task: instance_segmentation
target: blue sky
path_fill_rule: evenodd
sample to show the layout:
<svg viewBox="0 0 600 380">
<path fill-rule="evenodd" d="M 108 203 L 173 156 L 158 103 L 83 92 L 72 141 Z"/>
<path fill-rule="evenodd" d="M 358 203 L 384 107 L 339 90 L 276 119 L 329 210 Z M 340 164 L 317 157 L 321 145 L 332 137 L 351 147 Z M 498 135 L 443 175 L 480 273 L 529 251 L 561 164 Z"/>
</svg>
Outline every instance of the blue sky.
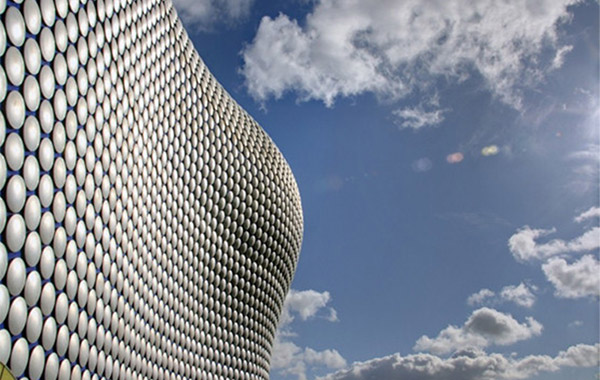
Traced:
<svg viewBox="0 0 600 380">
<path fill-rule="evenodd" d="M 209 69 L 237 101 L 263 126 L 288 160 L 296 176 L 303 202 L 305 228 L 302 252 L 273 353 L 271 379 L 283 379 L 593 379 L 598 372 L 600 271 L 599 182 L 599 9 L 596 1 L 551 0 L 511 1 L 385 1 L 297 0 L 266 2 L 247 0 L 174 0 L 191 38 Z"/>
</svg>

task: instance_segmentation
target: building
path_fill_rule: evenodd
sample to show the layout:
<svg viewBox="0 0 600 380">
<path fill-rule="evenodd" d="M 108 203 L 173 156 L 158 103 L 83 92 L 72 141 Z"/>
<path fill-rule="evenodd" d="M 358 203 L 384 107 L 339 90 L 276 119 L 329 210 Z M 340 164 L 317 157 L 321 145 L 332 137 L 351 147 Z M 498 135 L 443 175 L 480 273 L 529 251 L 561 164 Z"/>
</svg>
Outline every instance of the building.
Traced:
<svg viewBox="0 0 600 380">
<path fill-rule="evenodd" d="M 209 72 L 192 45 L 169 0 L 30 0 L 0 1 L 0 103 L 0 194 L 0 362 L 6 365 L 17 379 L 267 379 L 273 340 L 282 306 L 293 275 L 301 244 L 303 223 L 299 192 L 287 162 L 260 126 L 232 99 Z"/>
</svg>

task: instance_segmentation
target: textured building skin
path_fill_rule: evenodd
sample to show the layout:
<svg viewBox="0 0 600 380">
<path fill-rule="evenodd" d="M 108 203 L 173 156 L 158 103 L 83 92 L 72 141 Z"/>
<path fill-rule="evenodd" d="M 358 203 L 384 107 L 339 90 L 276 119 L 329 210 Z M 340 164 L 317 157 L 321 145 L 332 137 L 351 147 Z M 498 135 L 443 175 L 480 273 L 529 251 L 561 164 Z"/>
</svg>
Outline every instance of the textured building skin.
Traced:
<svg viewBox="0 0 600 380">
<path fill-rule="evenodd" d="M 303 224 L 299 193 L 289 166 L 265 132 L 219 85 L 199 58 L 169 0 L 81 0 L 30 0 L 11 2 L 0 0 L 0 233 L 0 361 L 19 379 L 267 379 L 272 345 L 279 315 L 298 260 Z"/>
</svg>

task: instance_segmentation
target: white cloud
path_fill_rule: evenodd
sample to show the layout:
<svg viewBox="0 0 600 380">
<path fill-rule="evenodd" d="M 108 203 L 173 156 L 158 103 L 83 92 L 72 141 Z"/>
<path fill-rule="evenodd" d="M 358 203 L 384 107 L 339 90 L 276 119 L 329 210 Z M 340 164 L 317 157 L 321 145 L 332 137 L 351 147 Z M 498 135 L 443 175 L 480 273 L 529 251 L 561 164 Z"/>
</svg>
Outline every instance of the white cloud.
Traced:
<svg viewBox="0 0 600 380">
<path fill-rule="evenodd" d="M 564 63 L 565 57 L 571 50 L 572 52 L 573 46 L 571 45 L 566 45 L 564 46 L 563 46 L 557 50 L 551 66 L 553 69 L 557 69 L 561 67 Z"/>
<path fill-rule="evenodd" d="M 309 368 L 318 368 L 339 369 L 345 367 L 347 364 L 344 358 L 340 355 L 338 351 L 329 349 L 321 351 L 317 351 L 307 347 L 303 349 L 292 342 L 284 340 L 280 337 L 277 337 L 274 343 L 273 353 L 271 359 L 271 370 L 277 370 L 279 374 L 284 376 L 291 375 L 295 376 L 300 380 L 307 380 L 306 372 Z"/>
<path fill-rule="evenodd" d="M 329 315 L 326 317 L 325 317 L 327 320 L 331 322 L 335 322 L 339 321 L 337 314 L 337 311 L 333 308 L 329 308 Z"/>
<path fill-rule="evenodd" d="M 296 361 L 296 358 L 303 350 L 295 344 L 289 341 L 285 341 L 278 335 L 275 341 L 271 358 L 271 369 L 283 369 L 287 371 L 291 371 L 292 365 L 290 365 Z M 305 372 L 305 369 L 302 370 Z"/>
<path fill-rule="evenodd" d="M 419 0 L 340 1 L 336 0 L 316 0 L 310 13 L 301 23 L 282 13 L 274 18 L 266 16 L 262 19 L 254 40 L 242 51 L 244 62 L 242 70 L 249 93 L 261 102 L 271 97 L 279 98 L 287 91 L 296 92 L 300 100 L 316 99 L 331 107 L 337 97 L 346 97 L 366 93 L 372 93 L 387 100 L 403 97 L 415 89 L 427 90 L 438 79 L 460 82 L 474 73 L 482 78 L 488 89 L 499 99 L 518 108 L 521 102 L 521 89 L 535 85 L 545 73 L 561 63 L 568 48 L 561 46 L 557 40 L 557 26 L 570 16 L 566 8 L 579 0 L 539 0 L 535 2 L 516 2 L 481 0 L 474 3 L 466 0 L 437 0 L 424 2 Z M 543 52 L 555 52 L 554 59 L 544 60 Z M 435 121 L 442 116 L 433 114 L 428 119 Z"/>
<path fill-rule="evenodd" d="M 482 304 L 484 303 L 495 296 L 494 292 L 488 289 L 484 288 L 479 291 L 478 292 L 471 295 L 467 298 L 467 303 L 472 306 Z"/>
<path fill-rule="evenodd" d="M 554 258 L 550 260 L 542 266 L 543 271 L 548 279 L 555 287 L 555 292 L 556 296 L 566 298 L 580 298 L 589 296 L 596 297 L 600 297 L 600 263 L 593 255 L 586 255 L 577 261 L 571 264 L 567 263 L 563 258 Z"/>
<path fill-rule="evenodd" d="M 567 158 L 571 160 L 578 160 L 591 161 L 600 162 L 600 145 L 594 144 L 590 144 L 583 149 L 569 154 Z"/>
<path fill-rule="evenodd" d="M 446 110 L 439 109 L 428 111 L 424 110 L 421 106 L 411 108 L 409 107 L 393 111 L 393 114 L 402 120 L 399 124 L 401 128 L 411 128 L 416 130 L 425 127 L 439 125 L 444 119 L 443 114 Z"/>
<path fill-rule="evenodd" d="M 575 222 L 580 223 L 587 220 L 596 218 L 600 217 L 600 207 L 596 207 L 594 206 L 582 213 L 576 217 L 574 219 Z"/>
<path fill-rule="evenodd" d="M 580 320 L 575 320 L 571 322 L 567 325 L 570 327 L 581 327 L 583 324 L 584 323 Z"/>
<path fill-rule="evenodd" d="M 584 252 L 590 253 L 600 247 L 600 226 L 595 226 L 585 232 L 581 235 L 569 241 L 555 239 L 541 244 L 535 241 L 539 238 L 555 232 L 555 230 L 532 229 L 527 225 L 510 237 L 508 244 L 511 252 L 517 260 L 522 261 L 537 259 L 547 261 L 541 266 L 546 277 L 555 287 L 555 296 L 566 298 L 600 297 L 600 263 L 594 254 L 586 254 L 577 261 L 569 263 L 565 254 Z M 600 216 L 600 208 L 594 206 L 574 217 L 574 221 L 580 223 Z M 563 257 L 555 257 L 560 254 Z"/>
<path fill-rule="evenodd" d="M 346 366 L 346 361 L 337 350 L 327 349 L 319 351 L 308 347 L 301 348 L 291 340 L 297 335 L 290 327 L 298 315 L 300 321 L 306 321 L 313 318 L 321 318 L 331 322 L 338 321 L 336 309 L 327 306 L 331 298 L 329 291 L 319 292 L 312 290 L 297 291 L 291 288 L 285 300 L 273 347 L 271 361 L 271 369 L 278 372 L 282 376 L 295 376 L 299 380 L 306 380 L 308 371 L 317 368 L 339 369 Z"/>
<path fill-rule="evenodd" d="M 531 317 L 526 318 L 526 323 L 520 323 L 511 316 L 490 308 L 485 307 L 474 311 L 462 327 L 450 326 L 443 330 L 434 338 L 423 336 L 417 340 L 414 349 L 420 351 L 428 351 L 434 354 L 446 354 L 461 349 L 473 347 L 482 348 L 491 345 L 507 345 L 536 336 L 541 334 L 543 326 Z"/>
<path fill-rule="evenodd" d="M 541 229 L 533 229 L 528 226 L 524 226 L 511 236 L 508 243 L 510 251 L 517 260 L 524 261 L 536 259 L 545 259 L 556 255 L 573 252 L 586 252 L 600 247 L 600 227 L 594 227 L 575 239 L 568 241 L 557 239 L 552 240 L 546 243 L 539 244 L 535 241 L 539 238 L 544 237 L 557 231 L 554 229 L 547 230 Z"/>
<path fill-rule="evenodd" d="M 498 295 L 494 292 L 485 288 L 471 295 L 467 299 L 467 303 L 472 306 L 486 304 L 497 304 L 503 302 L 513 302 L 520 306 L 530 308 L 534 305 L 537 296 L 532 292 L 538 289 L 535 286 L 526 284 L 522 282 L 518 285 L 510 285 L 503 287 Z"/>
<path fill-rule="evenodd" d="M 292 322 L 296 313 L 303 321 L 316 316 L 317 312 L 324 308 L 331 299 L 329 292 L 319 292 L 312 290 L 298 291 L 291 288 L 285 300 L 281 318 L 280 325 L 284 326 Z M 326 319 L 333 322 L 337 320 L 337 314 L 335 310 L 330 307 L 329 315 L 324 317 Z"/>
<path fill-rule="evenodd" d="M 567 160 L 571 162 L 573 174 L 568 185 L 569 190 L 577 194 L 584 194 L 593 191 L 597 191 L 598 187 L 598 183 L 600 176 L 600 144 L 590 144 L 578 151 L 572 153 L 567 156 Z M 594 103 L 587 106 L 592 112 L 593 116 L 590 122 L 591 128 L 596 132 L 598 123 L 597 119 L 599 112 L 597 97 L 585 94 L 591 98 L 589 101 Z"/>
<path fill-rule="evenodd" d="M 344 368 L 347 364 L 344 358 L 335 350 L 328 349 L 321 351 L 316 351 L 310 348 L 306 348 L 304 353 L 305 361 L 311 364 L 320 364 L 324 365 L 329 368 Z"/>
<path fill-rule="evenodd" d="M 249 92 L 257 99 L 263 101 L 272 96 L 279 99 L 286 90 L 297 90 L 303 100 L 318 99 L 330 107 L 337 96 L 351 96 L 367 91 L 378 92 L 389 86 L 385 77 L 377 72 L 378 60 L 366 52 L 356 51 L 350 42 L 336 41 L 336 37 L 342 38 L 348 33 L 344 29 L 352 26 L 343 23 L 338 24 L 339 32 L 322 36 L 319 30 L 307 32 L 301 28 L 295 20 L 291 20 L 285 15 L 280 15 L 274 19 L 265 16 L 262 20 L 254 40 L 243 52 L 244 64 L 242 70 Z M 334 27 L 338 20 L 329 20 L 330 25 Z M 322 20 L 314 20 L 320 24 Z"/>
<path fill-rule="evenodd" d="M 536 298 L 532 291 L 536 289 L 533 285 L 531 287 L 524 283 L 520 283 L 518 286 L 512 285 L 506 286 L 502 289 L 500 293 L 500 297 L 504 300 L 513 302 L 520 306 L 530 308 L 534 305 Z"/>
<path fill-rule="evenodd" d="M 404 356 L 396 354 L 363 362 L 355 362 L 348 368 L 316 379 L 320 380 L 357 380 L 380 379 L 433 380 L 506 380 L 527 379 L 543 372 L 555 372 L 566 367 L 594 367 L 599 365 L 600 344 L 592 345 L 579 344 L 571 347 L 554 357 L 546 355 L 529 355 L 520 359 L 508 358 L 500 354 L 489 354 L 477 349 L 464 350 L 456 353 L 450 358 L 442 358 L 429 354 L 417 354 Z"/>
<path fill-rule="evenodd" d="M 254 0 L 173 0 L 173 3 L 180 17 L 187 24 L 202 29 L 210 29 L 216 21 L 234 22 L 243 18 L 249 14 L 251 6 Z"/>
</svg>

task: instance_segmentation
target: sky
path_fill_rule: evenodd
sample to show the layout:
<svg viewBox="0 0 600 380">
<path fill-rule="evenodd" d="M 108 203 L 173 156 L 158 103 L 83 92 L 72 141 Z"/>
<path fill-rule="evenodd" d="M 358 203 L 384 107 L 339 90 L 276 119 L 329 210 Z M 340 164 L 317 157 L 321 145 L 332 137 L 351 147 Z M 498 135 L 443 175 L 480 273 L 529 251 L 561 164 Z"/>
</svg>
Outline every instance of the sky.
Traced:
<svg viewBox="0 0 600 380">
<path fill-rule="evenodd" d="M 600 156 L 599 59 L 599 5 L 597 1 L 553 0 L 494 1 L 438 0 L 287 0 L 272 2 L 245 0 L 173 0 L 188 32 L 204 62 L 232 97 L 262 125 L 289 162 L 300 188 L 305 221 L 303 246 L 291 290 L 285 304 L 273 350 L 271 376 L 272 380 L 453 379 L 597 379 L 599 362 L 600 236 L 599 172 Z"/>
</svg>

